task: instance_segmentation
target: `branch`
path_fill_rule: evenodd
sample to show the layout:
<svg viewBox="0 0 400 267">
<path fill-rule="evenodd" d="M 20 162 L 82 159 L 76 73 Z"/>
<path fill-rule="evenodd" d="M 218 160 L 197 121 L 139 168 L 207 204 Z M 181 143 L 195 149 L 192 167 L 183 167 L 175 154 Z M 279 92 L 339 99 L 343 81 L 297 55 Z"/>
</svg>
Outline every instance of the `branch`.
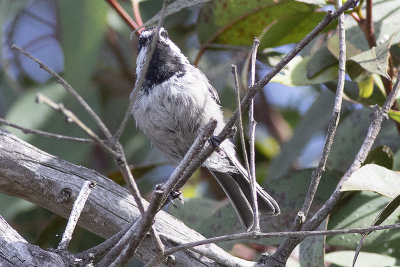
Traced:
<svg viewBox="0 0 400 267">
<path fill-rule="evenodd" d="M 119 15 L 125 22 L 133 31 L 137 30 L 141 25 L 138 25 L 129 15 L 119 4 L 117 1 L 118 0 L 106 0 L 109 4 Z"/>
<path fill-rule="evenodd" d="M 87 143 L 93 143 L 93 140 L 91 139 L 84 138 L 80 138 L 56 134 L 43 131 L 26 128 L 22 126 L 12 123 L 7 120 L 0 118 L 0 124 L 3 124 L 22 131 L 25 134 L 33 134 L 45 137 L 59 139 L 57 140 L 62 140 L 78 142 Z"/>
<path fill-rule="evenodd" d="M 73 208 L 66 227 L 61 240 L 57 248 L 59 250 L 66 250 L 68 247 L 69 243 L 72 238 L 72 235 L 75 228 L 80 215 L 85 205 L 86 201 L 90 194 L 92 189 L 96 186 L 96 183 L 89 181 L 85 181 L 79 194 L 75 202 L 74 203 Z"/>
<path fill-rule="evenodd" d="M 300 231 L 278 232 L 263 233 L 261 232 L 248 232 L 215 237 L 210 238 L 200 241 L 189 243 L 182 244 L 166 250 L 164 255 L 170 255 L 184 249 L 190 249 L 194 247 L 208 244 L 224 242 L 236 240 L 249 239 L 267 238 L 282 237 L 308 237 L 315 236 L 338 235 L 349 234 L 360 233 L 358 234 L 368 233 L 374 231 L 393 229 L 400 228 L 400 223 L 376 226 L 365 228 L 341 229 L 337 230 L 315 231 Z"/>
<path fill-rule="evenodd" d="M 24 50 L 18 46 L 14 44 L 10 48 L 17 50 L 38 64 L 39 64 L 40 69 L 41 68 L 47 72 L 51 75 L 56 78 L 57 82 L 61 84 L 68 92 L 72 94 L 75 98 L 89 114 L 95 122 L 100 128 L 107 138 L 111 138 L 112 136 L 108 129 L 107 128 L 102 121 L 89 105 L 86 102 L 76 91 L 70 84 L 61 77 L 58 73 L 54 71 L 37 58 L 28 53 Z"/>
<path fill-rule="evenodd" d="M 65 116 L 67 122 L 76 124 L 79 128 L 89 136 L 105 150 L 110 153 L 114 156 L 116 155 L 119 156 L 116 152 L 109 147 L 100 137 L 89 128 L 71 111 L 66 108 L 65 108 L 63 104 L 58 104 L 42 94 L 39 93 L 36 98 L 36 102 L 39 103 L 43 103 L 47 105 L 51 108 L 61 113 Z"/>
<path fill-rule="evenodd" d="M 164 191 L 162 187 L 156 187 L 152 199 L 148 208 L 144 214 L 136 221 L 119 241 L 114 248 L 112 248 L 99 264 L 99 267 L 105 266 L 125 266 L 134 254 L 136 250 L 153 224 L 153 220 L 160 207 L 162 202 L 162 198 Z"/>
<path fill-rule="evenodd" d="M 231 69 L 234 79 L 234 83 L 236 91 L 236 96 L 238 112 L 239 116 L 238 118 L 238 122 L 239 134 L 242 147 L 243 155 L 243 160 L 245 164 L 246 169 L 250 178 L 251 172 L 247 153 L 247 149 L 245 144 L 244 131 L 242 119 L 242 114 L 240 98 L 240 94 L 239 81 L 237 71 L 237 67 L 236 65 L 232 65 L 232 71 Z"/>
<path fill-rule="evenodd" d="M 0 261 L 2 266 L 26 266 L 25 264 L 29 263 L 30 266 L 43 266 L 43 262 L 48 266 L 68 266 L 67 262 L 64 262 L 62 257 L 56 253 L 43 250 L 37 246 L 29 244 L 25 239 L 21 236 L 4 220 L 2 216 L 0 216 Z"/>
<path fill-rule="evenodd" d="M 73 204 L 71 198 L 77 196 L 82 185 L 87 179 L 97 183 L 96 190 L 92 192 L 79 219 L 78 224 L 84 228 L 101 237 L 108 238 L 127 227 L 129 223 L 140 217 L 140 212 L 133 198 L 126 189 L 118 185 L 95 171 L 75 165 L 39 150 L 4 130 L 0 127 L 0 145 L 2 149 L 0 155 L 0 193 L 13 195 L 34 203 L 68 219 Z M 224 262 L 230 262 L 235 261 L 240 266 L 248 266 L 252 263 L 234 257 L 215 245 L 200 247 L 195 251 L 178 252 L 174 263 L 181 266 L 225 266 Z M 153 226 L 162 238 L 165 245 L 170 247 L 177 243 L 185 243 L 205 239 L 201 235 L 188 227 L 180 221 L 160 210 Z M 157 256 L 152 239 L 146 236 L 138 249 L 136 257 L 145 263 Z M 59 197 L 67 189 L 70 193 L 71 197 L 58 202 Z M 141 200 L 147 207 L 146 200 Z M 218 258 L 217 262 L 210 257 Z M 163 264 L 159 266 L 167 266 Z"/>
<path fill-rule="evenodd" d="M 300 230 L 308 214 L 320 181 L 325 168 L 326 164 L 333 142 L 337 127 L 339 122 L 344 88 L 346 71 L 345 72 L 346 56 L 345 29 L 344 26 L 344 14 L 342 13 L 339 17 L 338 21 L 339 43 L 339 58 L 338 81 L 336 92 L 334 105 L 328 128 L 324 146 L 320 160 L 317 168 L 313 171 L 309 188 L 302 207 L 295 219 L 292 228 L 294 230 Z M 338 0 L 338 6 L 340 8 L 342 0 Z"/>
<path fill-rule="evenodd" d="M 132 8 L 134 16 L 134 18 L 135 18 L 138 25 L 138 26 L 142 26 L 143 24 L 143 23 L 140 12 L 139 5 L 139 0 L 131 0 Z"/>
<path fill-rule="evenodd" d="M 255 159 L 255 134 L 256 122 L 254 119 L 254 98 L 250 101 L 249 114 L 249 137 L 250 141 L 249 150 L 250 156 L 249 160 L 250 170 L 249 176 L 251 188 L 252 197 L 253 205 L 254 221 L 253 230 L 257 232 L 260 231 L 260 222 L 258 206 L 256 186 L 256 182 Z M 257 50 L 260 43 L 258 38 L 254 38 L 253 46 L 251 53 L 251 60 L 250 83 L 250 89 L 255 83 L 255 77 L 256 69 L 255 71 L 256 62 Z"/>
<path fill-rule="evenodd" d="M 164 203 L 169 194 L 174 190 L 178 190 L 186 183 L 188 178 L 190 178 L 194 171 L 198 169 L 201 163 L 196 162 L 196 158 L 202 150 L 205 144 L 209 139 L 213 133 L 217 125 L 217 120 L 212 120 L 202 129 L 190 148 L 180 163 L 175 169 L 165 184 L 166 189 L 163 198 Z"/>
</svg>

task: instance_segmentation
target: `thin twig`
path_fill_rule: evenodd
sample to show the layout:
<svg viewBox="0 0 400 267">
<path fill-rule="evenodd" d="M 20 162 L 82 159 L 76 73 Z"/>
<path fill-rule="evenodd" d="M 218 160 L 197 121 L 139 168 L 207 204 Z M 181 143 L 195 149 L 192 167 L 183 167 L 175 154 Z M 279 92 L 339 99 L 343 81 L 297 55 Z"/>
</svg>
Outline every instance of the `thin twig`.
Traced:
<svg viewBox="0 0 400 267">
<path fill-rule="evenodd" d="M 178 190 L 185 184 L 187 180 L 200 165 L 202 162 L 196 159 L 203 147 L 214 131 L 216 127 L 217 123 L 215 120 L 211 120 L 201 131 L 184 157 L 180 163 L 175 169 L 165 184 L 165 188 L 162 202 L 166 205 L 169 194 L 174 190 Z M 155 257 L 145 265 L 146 267 L 155 266 L 159 266 L 159 264 L 165 260 L 164 254 Z"/>
<path fill-rule="evenodd" d="M 161 205 L 162 201 L 162 197 L 164 193 L 164 189 L 160 187 L 156 187 L 156 189 L 154 192 L 148 208 L 146 211 L 130 228 L 119 241 L 107 254 L 99 263 L 98 266 L 122 266 L 126 265 L 149 230 L 153 224 L 153 220 Z"/>
<path fill-rule="evenodd" d="M 56 78 L 57 82 L 61 84 L 68 92 L 72 94 L 79 103 L 89 114 L 102 131 L 106 136 L 107 138 L 111 140 L 112 136 L 108 129 L 103 122 L 93 110 L 81 96 L 77 93 L 75 89 L 56 72 L 46 65 L 41 61 L 24 50 L 18 46 L 14 44 L 10 48 L 17 50 L 23 54 L 37 63 L 40 67 L 51 75 Z"/>
<path fill-rule="evenodd" d="M 101 258 L 104 257 L 107 252 L 118 243 L 118 242 L 132 226 L 136 221 L 136 220 L 130 224 L 111 237 L 105 240 L 105 241 L 98 245 L 88 249 L 84 251 L 74 255 L 76 259 L 81 259 L 84 261 L 86 260 L 84 259 L 90 255 L 94 255 L 93 256 L 92 258 L 96 260 Z"/>
<path fill-rule="evenodd" d="M 59 250 L 65 250 L 67 249 L 73 233 L 81 213 L 90 194 L 92 189 L 96 186 L 96 183 L 91 181 L 85 181 L 76 200 L 75 201 L 65 230 L 62 236 L 62 238 L 57 248 Z"/>
<path fill-rule="evenodd" d="M 210 120 L 210 122 L 202 129 L 198 135 L 190 148 L 180 163 L 175 169 L 165 184 L 165 194 L 162 201 L 165 201 L 169 194 L 174 190 L 178 190 L 185 184 L 187 180 L 200 165 L 194 166 L 196 163 L 196 157 L 200 152 L 213 133 L 218 123 L 214 120 Z"/>
<path fill-rule="evenodd" d="M 44 95 L 39 93 L 40 94 L 37 94 L 36 100 L 38 103 L 42 103 L 47 105 L 51 108 L 61 113 L 65 116 L 67 122 L 76 124 L 77 126 L 89 136 L 105 150 L 110 153 L 114 156 L 118 156 L 119 158 L 119 154 L 117 153 L 107 145 L 105 141 L 103 140 L 95 133 L 80 120 L 73 112 L 66 108 L 65 108 L 63 104 L 58 104 L 53 101 Z"/>
<path fill-rule="evenodd" d="M 110 5 L 110 6 L 114 8 L 114 9 L 125 22 L 132 30 L 134 30 L 138 29 L 141 24 L 139 26 L 129 15 L 119 4 L 117 0 L 106 0 Z"/>
<path fill-rule="evenodd" d="M 249 160 L 245 141 L 243 124 L 242 120 L 242 116 L 241 105 L 240 96 L 239 81 L 237 71 L 237 67 L 236 65 L 232 65 L 232 71 L 231 69 L 234 79 L 234 83 L 236 90 L 236 95 L 238 112 L 239 112 L 238 122 L 239 134 L 242 147 L 243 155 L 243 160 L 245 164 L 246 169 L 250 178 L 251 172 L 249 164 Z"/>
<path fill-rule="evenodd" d="M 144 63 L 139 76 L 132 91 L 128 108 L 125 113 L 122 121 L 117 131 L 114 136 L 116 140 L 119 140 L 126 126 L 128 120 L 131 115 L 132 108 L 136 100 L 138 94 L 141 89 L 147 73 L 148 68 L 157 44 L 159 36 L 159 32 L 162 24 L 165 17 L 165 11 L 167 6 L 168 0 L 164 0 L 163 5 L 161 12 L 161 17 L 159 21 L 157 26 L 156 33 L 150 45 L 146 55 L 146 59 Z"/>
<path fill-rule="evenodd" d="M 249 160 L 250 170 L 249 176 L 251 188 L 252 197 L 253 205 L 253 211 L 254 221 L 253 230 L 257 232 L 260 231 L 260 223 L 258 206 L 256 186 L 256 182 L 255 159 L 255 134 L 256 122 L 254 119 L 254 98 L 250 101 L 249 112 L 249 150 L 250 156 Z M 251 54 L 251 62 L 250 67 L 251 65 L 250 76 L 250 89 L 255 83 L 255 73 L 256 59 L 258 47 L 260 43 L 257 37 L 254 40 L 252 49 Z"/>
<path fill-rule="evenodd" d="M 327 132 L 324 146 L 318 166 L 312 173 L 310 185 L 301 209 L 298 213 L 293 223 L 292 230 L 300 230 L 308 214 L 320 181 L 325 168 L 328 157 L 330 153 L 337 127 L 339 122 L 344 89 L 346 70 L 345 72 L 346 56 L 345 29 L 344 24 L 344 14 L 341 14 L 338 19 L 339 51 L 339 58 L 338 81 L 336 92 L 335 101 Z M 341 5 L 343 0 L 337 0 L 338 9 Z"/>
<path fill-rule="evenodd" d="M 128 164 L 125 154 L 123 153 L 123 149 L 120 143 L 117 143 L 116 146 L 117 151 L 120 151 L 120 156 L 117 160 L 117 164 L 128 186 L 128 188 L 134 199 L 137 204 L 139 211 L 143 215 L 145 211 L 140 192 L 135 181 L 131 171 Z M 150 233 L 154 242 L 156 249 L 162 253 L 164 250 L 164 246 L 161 240 L 154 227 L 151 227 Z"/>
<path fill-rule="evenodd" d="M 131 0 L 132 6 L 133 14 L 138 26 L 142 26 L 143 24 L 139 7 L 139 0 Z M 140 30 L 139 33 L 140 35 Z"/>
<path fill-rule="evenodd" d="M 263 233 L 261 232 L 248 232 L 215 237 L 183 244 L 165 250 L 165 256 L 170 255 L 178 251 L 185 249 L 189 249 L 194 247 L 208 244 L 213 243 L 225 242 L 234 240 L 249 239 L 267 238 L 278 237 L 302 237 L 302 238 L 314 236 L 329 235 L 349 234 L 370 232 L 374 231 L 391 229 L 400 228 L 400 223 L 396 223 L 396 224 L 376 226 L 365 228 L 341 229 L 337 230 L 315 231 L 300 231 L 278 232 Z"/>
<path fill-rule="evenodd" d="M 72 141 L 76 142 L 87 143 L 93 143 L 92 139 L 85 138 L 81 138 L 68 136 L 52 133 L 47 132 L 38 130 L 31 129 L 12 123 L 7 120 L 0 118 L 0 124 L 3 124 L 22 131 L 25 134 L 33 134 L 49 138 L 54 138 L 60 140 Z"/>
</svg>

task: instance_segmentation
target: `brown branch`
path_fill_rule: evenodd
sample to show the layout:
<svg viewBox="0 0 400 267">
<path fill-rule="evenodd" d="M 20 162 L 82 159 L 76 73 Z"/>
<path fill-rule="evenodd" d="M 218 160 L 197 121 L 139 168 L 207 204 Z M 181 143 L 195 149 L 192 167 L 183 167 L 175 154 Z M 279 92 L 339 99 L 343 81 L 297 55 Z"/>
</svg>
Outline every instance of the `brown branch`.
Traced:
<svg viewBox="0 0 400 267">
<path fill-rule="evenodd" d="M 135 17 L 138 26 L 142 26 L 143 24 L 139 7 L 139 0 L 131 0 L 133 13 L 134 15 L 134 19 Z"/>
<path fill-rule="evenodd" d="M 374 26 L 373 15 L 373 5 L 372 0 L 367 0 L 366 5 L 366 19 L 365 23 L 366 31 L 366 36 L 370 47 L 374 47 L 377 45 L 376 42 Z"/>
<path fill-rule="evenodd" d="M 120 5 L 117 0 L 106 0 L 109 4 L 118 14 L 125 23 L 134 31 L 135 31 L 139 28 L 140 24 L 139 26 L 130 16 Z"/>
</svg>

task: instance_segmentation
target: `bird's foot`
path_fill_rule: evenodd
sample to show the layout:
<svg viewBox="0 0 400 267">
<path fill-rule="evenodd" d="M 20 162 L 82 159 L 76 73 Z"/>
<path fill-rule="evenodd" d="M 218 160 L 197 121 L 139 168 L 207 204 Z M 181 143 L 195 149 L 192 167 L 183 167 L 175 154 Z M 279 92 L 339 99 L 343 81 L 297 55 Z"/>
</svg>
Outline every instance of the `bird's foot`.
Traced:
<svg viewBox="0 0 400 267">
<path fill-rule="evenodd" d="M 175 203 L 176 198 L 181 204 L 184 204 L 184 199 L 182 194 L 180 190 L 174 190 L 169 194 L 168 198 L 169 202 L 176 208 L 177 206 Z"/>
<path fill-rule="evenodd" d="M 214 148 L 218 149 L 218 148 L 222 141 L 221 139 L 214 135 L 213 135 L 209 138 L 209 142 Z"/>
</svg>

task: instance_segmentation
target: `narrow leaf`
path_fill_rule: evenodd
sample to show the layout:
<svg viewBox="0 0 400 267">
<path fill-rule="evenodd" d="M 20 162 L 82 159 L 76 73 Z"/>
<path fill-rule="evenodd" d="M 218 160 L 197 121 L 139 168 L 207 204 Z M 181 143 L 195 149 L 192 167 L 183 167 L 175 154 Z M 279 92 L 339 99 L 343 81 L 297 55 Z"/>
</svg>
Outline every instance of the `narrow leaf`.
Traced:
<svg viewBox="0 0 400 267">
<path fill-rule="evenodd" d="M 350 176 L 348 180 L 344 182 L 342 187 L 339 191 L 371 191 L 386 196 L 390 198 L 394 198 L 400 194 L 400 173 L 392 171 L 381 166 L 373 164 L 367 164 L 355 172 Z"/>
<path fill-rule="evenodd" d="M 394 110 L 389 110 L 388 115 L 389 113 L 390 118 L 391 118 L 397 122 L 399 122 L 400 124 L 400 111 Z"/>
<path fill-rule="evenodd" d="M 386 206 L 379 214 L 374 221 L 370 227 L 379 225 L 395 211 L 400 205 L 400 195 L 399 195 L 388 204 Z M 362 247 L 365 239 L 370 232 L 366 232 L 361 239 L 359 243 L 355 252 L 355 253 L 352 266 L 354 267 Z"/>
</svg>

